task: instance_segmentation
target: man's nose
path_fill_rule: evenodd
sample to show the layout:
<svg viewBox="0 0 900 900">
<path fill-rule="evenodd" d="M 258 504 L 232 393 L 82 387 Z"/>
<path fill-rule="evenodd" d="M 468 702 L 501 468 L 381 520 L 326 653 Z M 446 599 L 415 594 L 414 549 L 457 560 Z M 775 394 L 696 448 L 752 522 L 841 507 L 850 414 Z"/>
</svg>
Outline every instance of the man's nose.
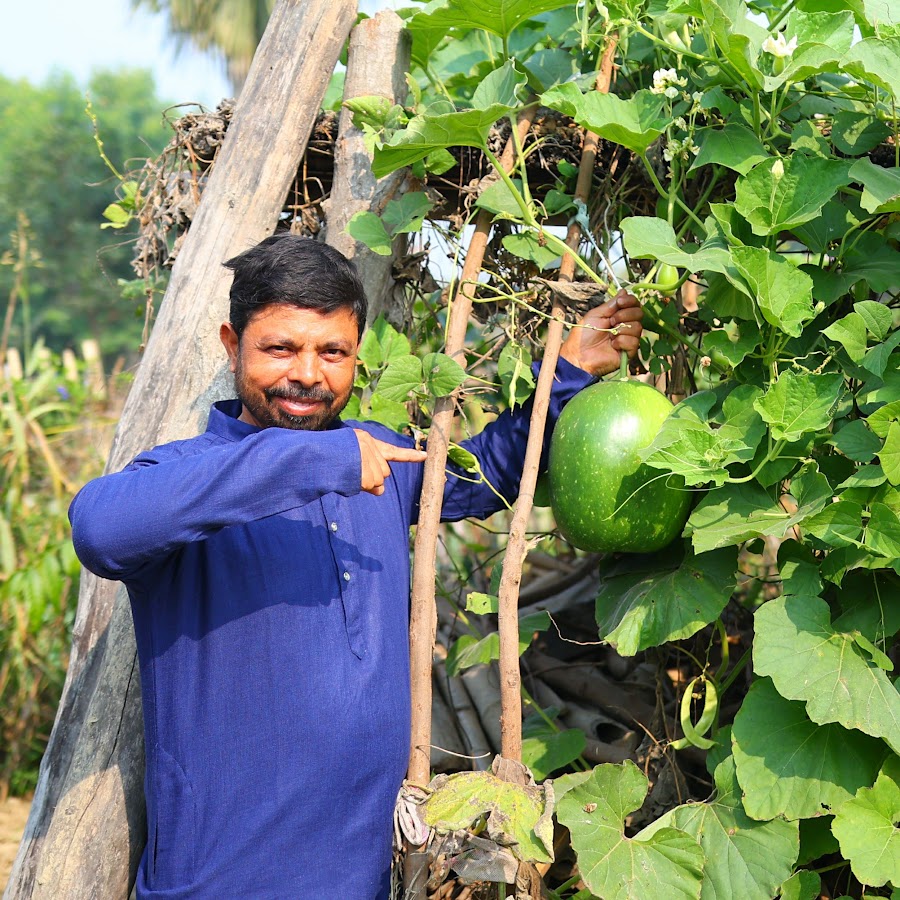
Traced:
<svg viewBox="0 0 900 900">
<path fill-rule="evenodd" d="M 289 375 L 290 379 L 304 387 L 313 387 L 321 382 L 322 376 L 319 358 L 317 354 L 297 353 L 294 358 Z"/>
</svg>

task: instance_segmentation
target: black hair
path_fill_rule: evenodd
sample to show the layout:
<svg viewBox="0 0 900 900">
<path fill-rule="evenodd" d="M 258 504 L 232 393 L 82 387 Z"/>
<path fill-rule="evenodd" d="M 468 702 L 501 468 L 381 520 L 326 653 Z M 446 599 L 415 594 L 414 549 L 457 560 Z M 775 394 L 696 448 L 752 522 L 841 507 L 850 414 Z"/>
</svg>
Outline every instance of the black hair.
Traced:
<svg viewBox="0 0 900 900">
<path fill-rule="evenodd" d="M 366 323 L 367 301 L 363 285 L 353 263 L 332 247 L 309 238 L 281 232 L 261 240 L 258 244 L 225 262 L 224 266 L 234 271 L 234 276 L 230 292 L 230 322 L 239 338 L 256 310 L 275 303 L 282 303 L 329 313 L 342 308 L 349 308 L 356 319 L 360 337 Z"/>
</svg>

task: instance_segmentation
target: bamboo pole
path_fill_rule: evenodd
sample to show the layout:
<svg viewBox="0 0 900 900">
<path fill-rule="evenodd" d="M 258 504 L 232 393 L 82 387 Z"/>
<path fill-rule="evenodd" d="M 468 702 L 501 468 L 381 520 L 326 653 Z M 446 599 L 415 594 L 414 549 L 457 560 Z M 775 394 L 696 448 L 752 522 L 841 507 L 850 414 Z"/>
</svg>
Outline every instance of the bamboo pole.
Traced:
<svg viewBox="0 0 900 900">
<path fill-rule="evenodd" d="M 523 473 L 504 560 L 499 592 L 498 624 L 500 651 L 501 733 L 501 756 L 520 762 L 522 746 L 522 707 L 519 650 L 518 602 L 523 563 L 528 550 L 526 528 L 532 509 L 553 379 L 562 342 L 565 308 L 555 292 L 542 364 L 535 392 Z M 598 135 L 586 130 L 575 194 L 576 198 L 586 201 L 589 194 L 598 143 Z M 561 281 L 572 281 L 575 271 L 574 257 L 581 240 L 581 228 L 576 222 L 569 225 L 566 242 L 572 253 L 564 254 L 558 275 Z M 617 34 L 612 34 L 609 39 L 602 60 L 596 88 L 603 93 L 609 92 L 613 61 L 617 44 Z"/>
<path fill-rule="evenodd" d="M 407 781 L 425 786 L 429 780 L 432 691 L 432 665 L 437 623 L 435 595 L 436 556 L 447 456 L 456 397 L 455 393 L 437 399 L 429 435 L 415 542 L 411 589 L 410 639 L 411 727 L 410 750 Z M 445 352 L 450 356 L 462 355 L 478 275 L 481 269 L 491 229 L 492 214 L 483 209 L 478 215 L 464 264 L 460 289 L 451 302 L 446 331 Z M 404 863 L 405 900 L 425 900 L 428 867 L 427 853 L 407 845 Z M 517 124 L 519 140 L 523 142 L 530 129 L 538 109 L 533 103 L 520 113 Z M 499 161 L 507 171 L 511 171 L 515 160 L 515 142 L 510 138 Z"/>
</svg>

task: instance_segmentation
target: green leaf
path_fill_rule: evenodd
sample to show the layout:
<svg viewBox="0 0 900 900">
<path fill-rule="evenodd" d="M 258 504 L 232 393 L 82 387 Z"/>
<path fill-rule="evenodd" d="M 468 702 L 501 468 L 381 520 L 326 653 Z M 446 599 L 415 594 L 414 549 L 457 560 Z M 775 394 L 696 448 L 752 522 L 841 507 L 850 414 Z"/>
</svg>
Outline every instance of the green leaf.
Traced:
<svg viewBox="0 0 900 900">
<path fill-rule="evenodd" d="M 736 897 L 746 900 L 770 900 L 781 884 L 790 874 L 799 851 L 799 828 L 797 823 L 778 820 L 767 822 L 754 821 L 745 813 L 735 772 L 735 759 L 728 757 L 714 769 L 715 798 L 705 803 L 686 803 L 668 812 L 638 834 L 637 840 L 651 836 L 663 828 L 672 827 L 691 835 L 696 839 L 704 854 L 701 900 L 731 900 Z M 660 896 L 658 891 L 647 896 Z"/>
<path fill-rule="evenodd" d="M 487 134 L 494 123 L 517 106 L 516 102 L 496 102 L 490 106 L 455 112 L 428 113 L 414 117 L 404 129 L 396 131 L 386 143 L 375 149 L 372 171 L 377 179 L 398 169 L 418 161 L 438 150 L 456 146 L 486 147 Z M 487 95 L 488 87 L 499 89 L 505 86 L 505 81 L 493 80 L 479 97 L 482 101 Z M 524 76 L 517 74 L 518 80 L 513 82 L 524 86 Z"/>
<path fill-rule="evenodd" d="M 882 468 L 889 482 L 895 486 L 900 484 L 900 423 L 894 421 L 889 425 L 884 445 L 879 454 L 879 460 Z"/>
<path fill-rule="evenodd" d="M 782 374 L 761 399 L 753 404 L 764 420 L 769 424 L 772 435 L 776 440 L 796 441 L 806 432 L 818 432 L 828 427 L 831 422 L 832 413 L 843 391 L 844 380 L 841 374 L 823 375 L 797 374 L 790 370 Z"/>
<path fill-rule="evenodd" d="M 864 543 L 866 547 L 876 554 L 893 559 L 900 557 L 900 518 L 889 506 L 880 502 L 873 502 L 870 506 L 870 517 L 867 525 Z"/>
<path fill-rule="evenodd" d="M 755 234 L 766 236 L 790 229 L 816 217 L 822 208 L 835 194 L 839 188 L 850 183 L 850 164 L 844 161 L 810 156 L 799 153 L 784 159 L 774 159 L 761 163 L 738 181 L 735 187 L 735 209 L 748 219 Z"/>
<path fill-rule="evenodd" d="M 886 762 L 873 787 L 861 788 L 853 799 L 844 804 L 835 817 L 832 829 L 839 842 L 842 855 L 849 860 L 854 875 L 863 884 L 881 886 L 888 882 L 900 882 L 900 830 L 896 824 L 900 819 L 900 762 L 895 756 Z"/>
<path fill-rule="evenodd" d="M 832 547 L 858 546 L 862 531 L 862 506 L 854 501 L 842 499 L 828 505 L 820 512 L 804 520 L 803 527 L 810 534 Z"/>
<path fill-rule="evenodd" d="M 798 870 L 781 886 L 780 900 L 818 900 L 821 892 L 821 877 L 817 872 L 808 870 Z"/>
<path fill-rule="evenodd" d="M 722 128 L 704 128 L 697 132 L 696 139 L 701 149 L 691 166 L 691 170 L 704 165 L 717 164 L 734 170 L 744 175 L 756 165 L 769 157 L 768 152 L 752 131 L 745 126 L 732 122 L 727 122 Z"/>
<path fill-rule="evenodd" d="M 778 568 L 782 581 L 782 591 L 785 596 L 800 594 L 818 595 L 823 590 L 818 561 L 814 556 L 810 548 L 790 538 L 781 542 L 778 551 Z"/>
<path fill-rule="evenodd" d="M 388 400 L 376 392 L 371 398 L 367 418 L 385 425 L 395 431 L 399 431 L 409 423 L 409 413 L 405 404 L 401 402 Z"/>
<path fill-rule="evenodd" d="M 882 378 L 892 359 L 893 352 L 900 343 L 900 330 L 893 332 L 887 340 L 871 348 L 866 354 L 862 361 L 862 366 L 879 378 Z M 897 362 L 896 358 L 893 362 Z"/>
<path fill-rule="evenodd" d="M 720 247 L 699 248 L 695 245 L 687 245 L 683 248 L 679 246 L 673 227 L 665 220 L 655 217 L 626 217 L 621 221 L 620 226 L 626 249 L 632 258 L 649 258 L 693 272 L 708 270 L 724 273 L 731 264 L 731 258 L 727 249 Z"/>
<path fill-rule="evenodd" d="M 499 599 L 496 595 L 477 592 L 471 592 L 467 594 L 466 605 L 466 610 L 480 615 L 485 614 L 497 614 L 499 607 Z"/>
<path fill-rule="evenodd" d="M 842 111 L 833 119 L 831 136 L 835 147 L 843 153 L 852 156 L 858 156 L 869 152 L 881 143 L 891 132 L 884 122 L 874 116 L 848 111 Z"/>
<path fill-rule="evenodd" d="M 479 195 L 475 205 L 480 208 L 485 209 L 502 218 L 520 219 L 522 214 L 519 206 L 505 181 L 501 179 L 491 184 Z M 516 188 L 521 191 L 522 185 L 521 179 L 513 179 Z"/>
<path fill-rule="evenodd" d="M 372 212 L 366 211 L 361 211 L 354 214 L 347 224 L 346 229 L 347 233 L 356 240 L 362 243 L 375 253 L 385 256 L 390 256 L 392 252 L 391 239 L 382 220 Z"/>
<path fill-rule="evenodd" d="M 522 761 L 532 772 L 537 781 L 542 781 L 556 771 L 570 764 L 580 756 L 586 745 L 585 733 L 578 729 L 568 729 L 563 731 L 524 738 L 522 742 Z"/>
<path fill-rule="evenodd" d="M 504 347 L 498 359 L 497 370 L 503 389 L 504 397 L 511 409 L 523 403 L 531 394 L 535 386 L 535 382 L 531 369 L 531 354 L 524 345 L 514 341 L 509 341 Z"/>
<path fill-rule="evenodd" d="M 663 113 L 667 98 L 641 89 L 624 100 L 613 94 L 604 94 L 593 90 L 584 95 L 574 83 L 567 83 L 553 88 L 541 95 L 540 101 L 543 105 L 559 111 L 574 118 L 579 125 L 603 135 L 604 139 L 622 145 L 636 153 L 643 154 L 660 135 L 669 123 L 669 116 Z"/>
<path fill-rule="evenodd" d="M 900 747 L 900 696 L 883 671 L 869 661 L 849 635 L 836 632 L 832 625 L 828 605 L 819 598 L 795 596 L 765 602 L 755 613 L 754 668 L 757 674 L 770 676 L 780 694 L 788 699 L 806 701 L 807 714 L 817 724 L 837 723 L 886 740 L 893 749 Z"/>
<path fill-rule="evenodd" d="M 764 85 L 764 78 L 757 64 L 761 45 L 768 35 L 767 31 L 750 18 L 746 4 L 741 0 L 701 0 L 702 17 L 706 25 L 711 29 L 716 43 L 724 56 L 750 86 L 760 90 Z"/>
<path fill-rule="evenodd" d="M 657 896 L 661 885 L 665 885 L 666 900 L 699 900 L 704 856 L 702 849 L 691 836 L 672 828 L 662 828 L 646 840 L 625 837 L 623 819 L 642 805 L 647 792 L 648 780 L 632 762 L 628 761 L 621 766 L 606 764 L 598 766 L 591 772 L 562 776 L 553 782 L 558 799 L 557 816 L 561 824 L 569 829 L 581 876 L 589 889 L 606 900 L 644 900 Z"/>
<path fill-rule="evenodd" d="M 809 275 L 793 266 L 783 255 L 763 248 L 749 247 L 736 247 L 731 251 L 735 266 L 749 289 L 750 294 L 755 297 L 765 320 L 794 337 L 801 335 L 803 323 L 814 318 L 812 299 L 813 281 Z M 742 287 L 727 272 L 726 274 L 737 287 Z"/>
<path fill-rule="evenodd" d="M 848 458 L 858 462 L 870 462 L 878 452 L 881 447 L 881 441 L 866 425 L 862 420 L 853 420 L 834 434 L 829 442 Z"/>
<path fill-rule="evenodd" d="M 732 367 L 739 365 L 748 354 L 755 350 L 759 343 L 760 337 L 759 329 L 752 323 L 734 323 L 731 328 L 712 331 L 703 338 L 703 350 L 710 355 L 717 353 L 724 357 Z"/>
<path fill-rule="evenodd" d="M 753 683 L 732 725 L 733 750 L 746 813 L 754 819 L 767 820 L 782 816 L 792 820 L 817 816 L 837 810 L 861 788 L 872 783 L 888 751 L 883 742 L 858 731 L 850 731 L 837 724 L 816 725 L 807 717 L 803 702 L 784 699 L 767 677 Z"/>
<path fill-rule="evenodd" d="M 860 570 L 849 574 L 843 582 L 838 598 L 842 612 L 834 622 L 835 630 L 847 633 L 858 632 L 871 640 L 885 645 L 900 629 L 900 585 L 890 572 L 866 571 Z"/>
<path fill-rule="evenodd" d="M 108 205 L 103 212 L 103 216 L 109 221 L 100 225 L 101 228 L 111 228 L 120 229 L 126 227 L 132 218 L 132 214 L 129 210 L 125 209 L 121 202 L 115 202 Z"/>
<path fill-rule="evenodd" d="M 502 37 L 507 37 L 523 22 L 542 13 L 557 9 L 569 5 L 570 0 L 449 0 L 442 4 L 433 4 L 425 9 L 434 9 L 428 17 L 430 28 L 448 31 L 452 28 L 468 29 L 479 28 Z"/>
<path fill-rule="evenodd" d="M 862 315 L 856 312 L 852 312 L 838 320 L 823 331 L 826 336 L 841 344 L 854 362 L 859 363 L 864 356 L 867 344 L 867 335 L 866 322 Z"/>
<path fill-rule="evenodd" d="M 689 518 L 684 534 L 691 537 L 695 552 L 700 553 L 759 537 L 771 536 L 781 538 L 789 528 L 820 511 L 831 500 L 832 492 L 825 478 L 817 474 L 812 483 L 816 486 L 804 498 L 794 513 L 790 514 L 760 486 L 752 483 L 735 485 L 731 484 L 709 492 L 700 502 Z"/>
<path fill-rule="evenodd" d="M 451 677 L 475 665 L 488 663 L 499 658 L 499 634 L 494 631 L 479 639 L 472 635 L 462 635 L 449 649 L 446 660 L 446 670 Z M 520 636 L 519 641 L 519 655 L 530 647 L 535 631 L 547 631 L 551 623 L 549 614 L 543 611 L 521 617 L 519 621 Z"/>
<path fill-rule="evenodd" d="M 671 641 L 689 637 L 717 618 L 728 601 L 735 586 L 737 561 L 735 548 L 729 548 L 695 556 L 691 553 L 675 567 L 653 572 L 618 575 L 603 579 L 596 600 L 596 617 L 601 639 L 609 641 L 622 656 L 633 656 L 639 651 Z"/>
<path fill-rule="evenodd" d="M 549 862 L 553 860 L 553 830 L 551 812 L 543 786 L 517 784 L 502 780 L 490 772 L 461 772 L 449 776 L 433 790 L 420 808 L 425 822 L 442 833 L 472 828 L 482 817 L 486 818 L 486 832 L 492 839 L 510 848 L 517 858 L 524 861 Z"/>
<path fill-rule="evenodd" d="M 478 459 L 474 454 L 457 444 L 451 443 L 448 448 L 448 457 L 450 461 L 467 472 L 472 473 L 480 473 L 480 464 Z"/>
<path fill-rule="evenodd" d="M 448 396 L 466 381 L 467 375 L 465 369 L 454 359 L 442 353 L 428 353 L 422 359 L 422 366 L 426 391 L 433 397 Z"/>
<path fill-rule="evenodd" d="M 377 385 L 377 393 L 386 399 L 398 402 L 405 402 L 413 397 L 422 390 L 423 376 L 422 362 L 418 357 L 411 355 L 394 357 L 380 378 Z"/>
<path fill-rule="evenodd" d="M 883 341 L 888 335 L 892 327 L 893 317 L 890 308 L 877 301 L 866 300 L 854 303 L 854 309 L 863 319 L 869 332 L 876 341 Z"/>
<path fill-rule="evenodd" d="M 896 36 L 865 38 L 854 45 L 841 60 L 841 68 L 858 80 L 870 80 L 889 91 L 896 100 L 900 101 L 900 37 Z"/>
<path fill-rule="evenodd" d="M 900 399 L 886 404 L 869 414 L 866 421 L 870 429 L 881 438 L 886 438 L 892 423 L 900 421 Z"/>
<path fill-rule="evenodd" d="M 425 217 L 433 205 L 424 192 L 414 191 L 403 194 L 399 200 L 392 200 L 387 203 L 383 217 L 384 223 L 389 227 L 391 236 L 402 233 L 416 232 L 420 230 Z"/>
<path fill-rule="evenodd" d="M 856 161 L 850 169 L 850 177 L 855 181 L 862 184 L 864 189 L 860 204 L 869 213 L 895 212 L 900 210 L 900 169 L 890 169 L 875 165 L 867 157 Z"/>
<path fill-rule="evenodd" d="M 502 243 L 504 248 L 517 257 L 534 262 L 539 268 L 543 269 L 555 262 L 559 257 L 559 253 L 543 244 L 539 236 L 531 231 L 503 236 Z"/>
<path fill-rule="evenodd" d="M 367 370 L 371 372 L 381 368 L 387 363 L 398 357 L 410 355 L 410 343 L 406 335 L 399 332 L 385 319 L 383 315 L 379 315 L 366 330 L 361 341 L 358 353 L 358 358 L 365 366 Z"/>
</svg>

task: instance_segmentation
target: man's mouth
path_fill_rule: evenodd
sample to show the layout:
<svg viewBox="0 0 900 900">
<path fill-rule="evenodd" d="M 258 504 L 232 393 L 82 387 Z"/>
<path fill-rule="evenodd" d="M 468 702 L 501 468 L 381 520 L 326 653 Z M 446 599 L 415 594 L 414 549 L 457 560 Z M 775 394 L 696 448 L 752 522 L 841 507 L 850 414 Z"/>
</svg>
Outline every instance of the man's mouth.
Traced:
<svg viewBox="0 0 900 900">
<path fill-rule="evenodd" d="M 304 416 L 314 414 L 320 411 L 325 405 L 323 401 L 319 400 L 293 400 L 276 396 L 275 401 L 280 408 L 286 413 L 293 416 Z"/>
<path fill-rule="evenodd" d="M 309 390 L 301 392 L 293 393 L 278 391 L 267 392 L 268 400 L 274 403 L 287 415 L 297 417 L 312 416 L 330 409 L 334 397 L 330 392 Z"/>
</svg>

